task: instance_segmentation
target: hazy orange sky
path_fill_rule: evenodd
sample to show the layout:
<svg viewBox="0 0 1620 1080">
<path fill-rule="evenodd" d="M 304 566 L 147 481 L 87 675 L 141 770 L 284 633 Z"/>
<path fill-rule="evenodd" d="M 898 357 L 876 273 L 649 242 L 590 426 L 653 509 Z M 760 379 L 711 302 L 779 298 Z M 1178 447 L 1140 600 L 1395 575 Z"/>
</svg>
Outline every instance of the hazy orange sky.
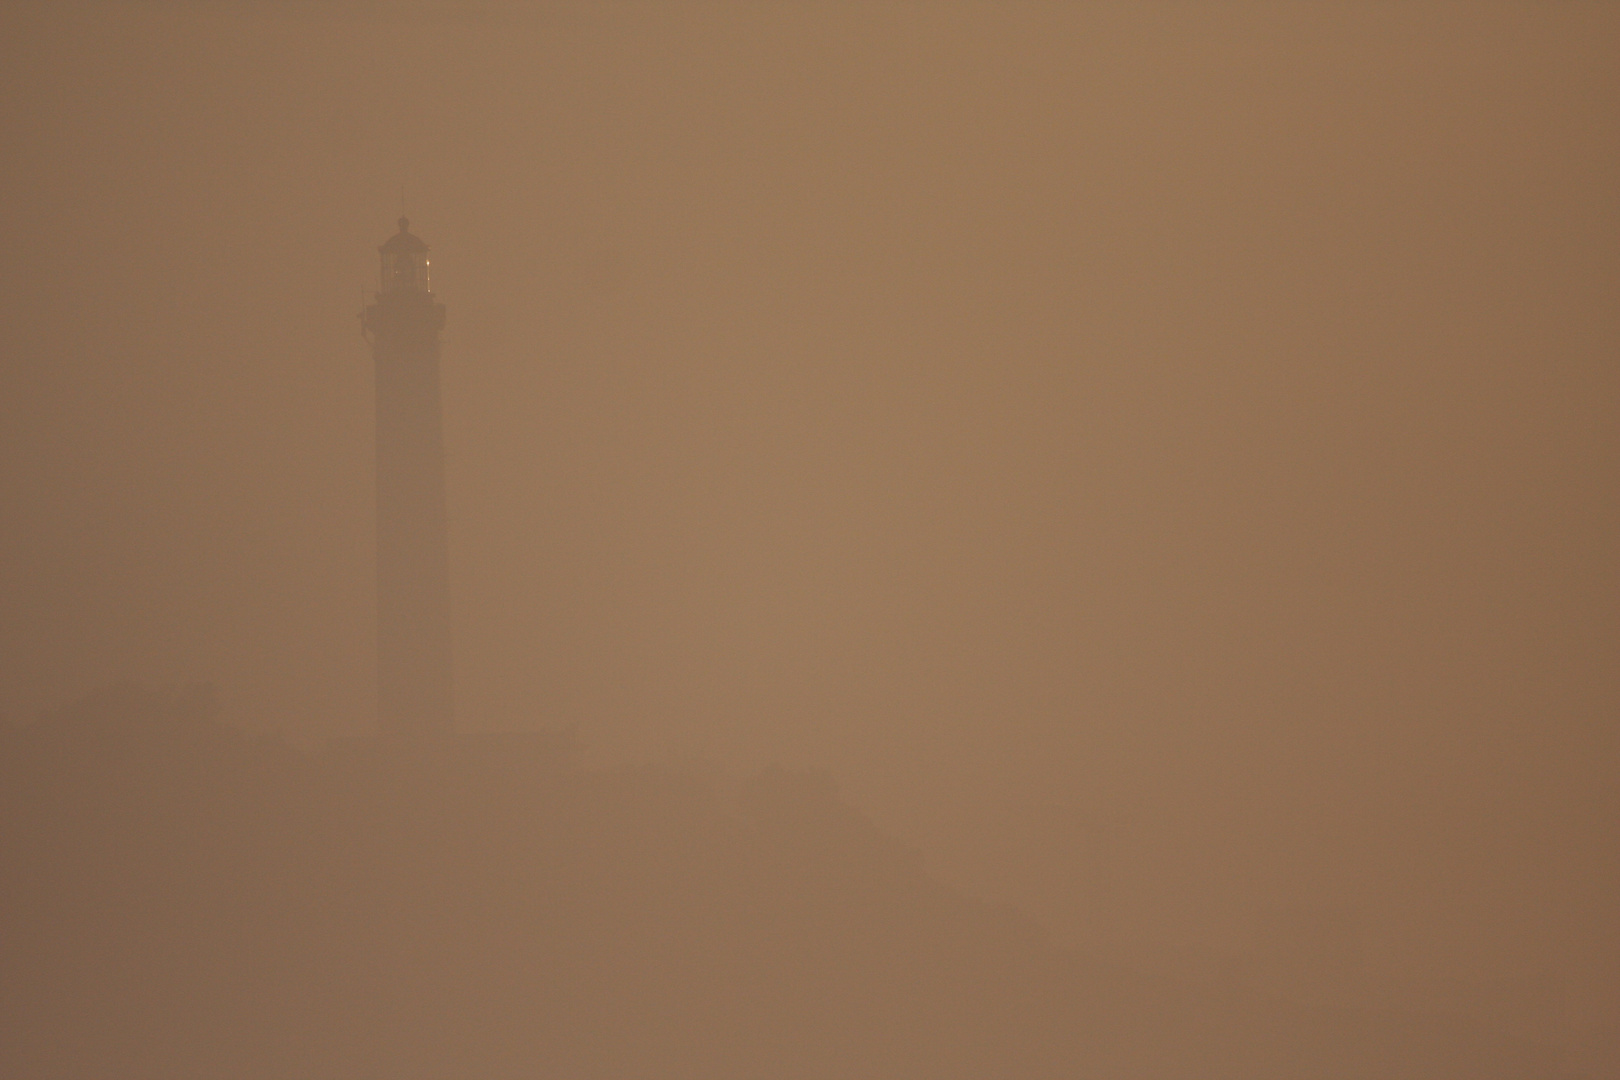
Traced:
<svg viewBox="0 0 1620 1080">
<path fill-rule="evenodd" d="M 575 725 L 593 758 L 826 766 L 861 806 L 978 890 L 1016 900 L 1071 943 L 1167 963 L 1239 953 L 1272 911 L 1302 906 L 1350 913 L 1369 972 L 1418 985 L 1556 984 L 1549 1024 L 1620 1031 L 1620 744 L 1620 515 L 1620 9 L 1608 4 L 1002 4 L 11 4 L 0 14 L 4 347 L 0 376 L 0 713 L 22 720 L 113 678 L 215 682 L 232 716 L 305 739 L 367 731 L 373 716 L 371 371 L 355 317 L 403 198 L 449 313 L 444 352 L 459 710 L 465 726 Z"/>
</svg>

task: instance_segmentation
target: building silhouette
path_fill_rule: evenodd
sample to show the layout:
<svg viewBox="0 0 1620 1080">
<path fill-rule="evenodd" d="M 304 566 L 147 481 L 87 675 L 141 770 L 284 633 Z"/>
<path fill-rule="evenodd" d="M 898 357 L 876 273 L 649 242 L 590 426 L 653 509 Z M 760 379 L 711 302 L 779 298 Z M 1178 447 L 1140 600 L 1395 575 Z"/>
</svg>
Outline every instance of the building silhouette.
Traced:
<svg viewBox="0 0 1620 1080">
<path fill-rule="evenodd" d="M 380 289 L 362 314 L 363 330 L 371 343 L 375 367 L 376 425 L 378 712 L 384 735 L 416 737 L 449 731 L 453 717 L 447 523 L 440 373 L 440 334 L 445 322 L 445 308 L 431 292 L 429 248 L 400 217 L 398 233 L 380 246 Z"/>
</svg>

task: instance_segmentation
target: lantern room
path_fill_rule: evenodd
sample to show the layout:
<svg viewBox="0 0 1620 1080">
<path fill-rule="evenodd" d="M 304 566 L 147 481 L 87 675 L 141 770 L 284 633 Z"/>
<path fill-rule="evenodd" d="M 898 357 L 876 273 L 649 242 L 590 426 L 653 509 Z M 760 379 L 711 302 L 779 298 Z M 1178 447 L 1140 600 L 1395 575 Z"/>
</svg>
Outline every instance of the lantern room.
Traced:
<svg viewBox="0 0 1620 1080">
<path fill-rule="evenodd" d="M 430 285 L 428 247 L 422 240 L 409 232 L 409 220 L 402 216 L 398 221 L 399 232 L 378 248 L 381 258 L 381 291 L 385 293 L 398 292 L 431 293 Z"/>
</svg>

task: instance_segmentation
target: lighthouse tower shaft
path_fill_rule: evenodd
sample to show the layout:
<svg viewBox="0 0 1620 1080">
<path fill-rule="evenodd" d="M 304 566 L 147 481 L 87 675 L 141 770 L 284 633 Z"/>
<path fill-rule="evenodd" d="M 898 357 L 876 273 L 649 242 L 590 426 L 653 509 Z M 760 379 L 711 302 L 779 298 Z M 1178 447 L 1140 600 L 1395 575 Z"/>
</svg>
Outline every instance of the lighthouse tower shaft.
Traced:
<svg viewBox="0 0 1620 1080">
<path fill-rule="evenodd" d="M 450 730 L 453 713 L 447 522 L 440 374 L 440 333 L 445 323 L 445 307 L 437 302 L 429 286 L 427 246 L 408 231 L 408 222 L 401 218 L 399 233 L 378 249 L 382 257 L 382 287 L 361 317 L 372 347 L 375 368 L 376 433 L 378 714 L 384 735 L 421 736 Z"/>
</svg>

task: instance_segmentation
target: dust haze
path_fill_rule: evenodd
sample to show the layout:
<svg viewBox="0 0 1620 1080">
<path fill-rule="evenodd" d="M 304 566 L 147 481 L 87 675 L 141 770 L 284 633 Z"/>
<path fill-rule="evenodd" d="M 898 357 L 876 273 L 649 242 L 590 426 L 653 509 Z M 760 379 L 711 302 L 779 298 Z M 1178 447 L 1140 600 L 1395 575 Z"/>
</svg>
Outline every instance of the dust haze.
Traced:
<svg viewBox="0 0 1620 1080">
<path fill-rule="evenodd" d="M 266 3 L 8 4 L 1 13 L 0 746 L 3 750 L 0 1071 L 31 1076 L 1503 1076 L 1595 1080 L 1620 1071 L 1620 14 L 1610 4 Z M 441 362 L 457 736 L 403 745 L 378 739 L 374 369 L 358 316 L 378 290 L 378 250 L 403 212 L 433 253 L 433 291 L 447 310 Z"/>
</svg>

